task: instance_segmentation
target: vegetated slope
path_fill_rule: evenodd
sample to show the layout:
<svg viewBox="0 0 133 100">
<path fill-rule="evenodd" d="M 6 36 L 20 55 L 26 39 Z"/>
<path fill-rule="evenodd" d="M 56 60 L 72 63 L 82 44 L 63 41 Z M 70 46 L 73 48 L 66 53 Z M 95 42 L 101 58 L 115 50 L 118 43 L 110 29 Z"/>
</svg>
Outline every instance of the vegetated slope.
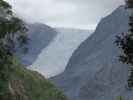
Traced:
<svg viewBox="0 0 133 100">
<path fill-rule="evenodd" d="M 29 39 L 28 46 L 28 53 L 24 55 L 19 52 L 18 51 L 18 55 L 21 59 L 21 62 L 25 65 L 27 66 L 32 64 L 37 58 L 38 56 L 42 51 L 42 49 L 43 49 L 49 45 L 52 41 L 54 38 L 55 36 L 56 38 L 57 33 L 54 28 L 51 28 L 51 27 L 44 24 L 39 23 L 35 23 L 33 24 L 29 24 L 28 27 L 28 35 Z"/>
<path fill-rule="evenodd" d="M 93 35 L 83 42 L 75 52 L 71 58 L 64 73 L 53 78 L 52 79 L 56 84 L 59 88 L 61 88 L 64 92 L 69 98 L 71 100 L 115 100 L 117 96 L 122 96 L 127 100 L 132 100 L 133 96 L 132 94 L 133 92 L 128 90 L 126 87 L 127 85 L 127 81 L 128 69 L 127 65 L 122 64 L 118 61 L 118 57 L 120 53 L 120 50 L 115 46 L 114 42 L 116 39 L 116 35 L 120 34 L 123 32 L 127 32 L 128 28 L 128 19 L 129 13 L 125 10 L 126 9 L 122 6 L 117 9 L 110 15 L 102 19 Z"/>
<path fill-rule="evenodd" d="M 54 86 L 51 82 L 44 78 L 43 76 L 36 72 L 31 71 L 27 69 L 16 63 L 15 59 L 14 62 L 15 65 L 11 71 L 10 73 L 9 71 L 10 76 L 9 83 L 5 83 L 3 82 L 5 85 L 8 84 L 8 88 L 6 85 L 4 90 L 6 90 L 7 91 L 3 91 L 3 96 L 6 98 L 3 100 L 9 100 L 9 99 L 12 100 L 67 100 L 67 98 L 63 95 L 61 91 L 60 91 L 55 87 Z M 8 99 L 6 99 L 7 97 Z"/>
<path fill-rule="evenodd" d="M 81 43 L 85 40 L 86 40 L 88 36 L 91 36 L 89 35 L 93 32 L 90 32 L 90 30 L 73 29 L 71 29 L 73 28 L 55 28 L 55 30 L 56 30 L 58 34 L 57 35 L 54 39 L 50 44 L 50 45 L 43 49 L 39 56 L 38 55 L 38 59 L 29 67 L 33 70 L 35 70 L 43 74 L 45 75 L 43 76 L 50 77 L 54 76 L 63 72 L 69 60 L 72 55 L 72 54 L 80 44 Z"/>
</svg>

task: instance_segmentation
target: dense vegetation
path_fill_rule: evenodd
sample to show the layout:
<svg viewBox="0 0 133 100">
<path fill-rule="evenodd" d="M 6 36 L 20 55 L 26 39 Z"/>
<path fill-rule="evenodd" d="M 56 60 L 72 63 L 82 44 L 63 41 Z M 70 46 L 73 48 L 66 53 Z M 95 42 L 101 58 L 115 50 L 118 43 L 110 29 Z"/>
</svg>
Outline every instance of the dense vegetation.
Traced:
<svg viewBox="0 0 133 100">
<path fill-rule="evenodd" d="M 20 46 L 18 47 L 21 48 L 24 53 L 27 51 L 26 46 L 28 40 L 27 37 L 27 33 L 26 35 L 27 29 L 25 23 L 20 19 L 15 16 L 13 14 L 11 6 L 6 2 L 2 0 L 0 0 L 0 100 L 66 100 L 66 97 L 58 90 L 47 80 L 42 76 L 36 72 L 31 71 L 27 69 L 20 65 L 16 59 L 15 54 L 16 49 L 15 51 L 16 46 Z"/>
<path fill-rule="evenodd" d="M 122 35 L 117 37 L 117 41 L 116 41 L 118 46 L 121 48 L 122 52 L 122 54 L 120 56 L 120 61 L 122 61 L 124 63 L 132 65 L 132 67 L 130 69 L 130 74 L 128 80 L 128 86 L 129 88 L 133 87 L 133 0 L 126 0 L 126 6 L 127 4 L 126 8 L 130 10 L 131 14 L 129 18 L 129 31 L 127 33 L 123 33 Z"/>
<path fill-rule="evenodd" d="M 53 84 L 46 79 L 41 75 L 39 73 L 28 70 L 15 62 L 17 62 L 14 58 L 14 70 L 9 74 L 11 75 L 9 81 L 8 86 L 9 84 L 9 88 L 10 94 L 11 95 L 9 100 L 67 100 L 67 99 L 59 90 L 55 88 Z"/>
<path fill-rule="evenodd" d="M 10 95 L 8 98 L 9 93 L 8 93 L 9 91 L 7 89 L 10 77 L 10 72 L 14 69 L 14 65 L 13 61 L 15 50 L 15 42 L 18 41 L 20 42 L 17 42 L 23 45 L 25 44 L 27 40 L 26 37 L 26 30 L 27 30 L 24 23 L 18 18 L 14 16 L 12 10 L 11 11 L 11 6 L 9 4 L 2 0 L 0 0 L 0 100 L 9 100 Z"/>
</svg>

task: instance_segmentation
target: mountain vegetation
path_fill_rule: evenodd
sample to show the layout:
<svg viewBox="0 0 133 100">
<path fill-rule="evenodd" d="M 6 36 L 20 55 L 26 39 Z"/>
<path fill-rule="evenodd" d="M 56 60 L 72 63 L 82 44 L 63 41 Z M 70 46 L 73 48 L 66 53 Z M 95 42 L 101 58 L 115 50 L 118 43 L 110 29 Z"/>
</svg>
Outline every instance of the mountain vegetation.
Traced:
<svg viewBox="0 0 133 100">
<path fill-rule="evenodd" d="M 13 12 L 12 11 L 12 7 L 6 2 L 2 0 L 0 0 L 0 100 L 67 100 L 65 96 L 59 90 L 55 88 L 53 84 L 47 80 L 42 76 L 39 73 L 31 71 L 21 66 L 16 59 L 15 55 L 16 49 L 15 51 L 16 46 L 19 46 L 22 50 L 23 54 L 27 52 L 27 44 L 28 40 L 27 35 L 27 29 L 25 24 L 22 20 L 15 16 Z"/>
<path fill-rule="evenodd" d="M 36 72 L 28 70 L 22 66 L 18 63 L 15 62 L 17 62 L 14 58 L 14 68 L 10 73 L 10 78 L 8 83 L 5 83 L 9 85 L 7 86 L 9 87 L 5 88 L 6 90 L 3 96 L 4 96 L 4 99 L 0 99 L 1 100 L 67 100 L 67 98 L 63 95 L 64 94 L 55 87 L 54 86 L 50 81 L 46 79 L 40 74 Z M 5 98 L 6 97 L 8 98 Z"/>
</svg>

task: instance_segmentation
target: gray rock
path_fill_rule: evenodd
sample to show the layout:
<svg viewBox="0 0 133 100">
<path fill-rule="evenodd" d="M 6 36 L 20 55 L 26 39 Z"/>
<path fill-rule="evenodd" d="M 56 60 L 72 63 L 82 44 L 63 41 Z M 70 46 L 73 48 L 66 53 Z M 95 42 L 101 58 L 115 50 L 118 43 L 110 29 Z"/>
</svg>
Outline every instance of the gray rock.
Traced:
<svg viewBox="0 0 133 100">
<path fill-rule="evenodd" d="M 128 20 L 129 14 L 122 5 L 121 7 L 117 8 L 113 13 L 106 17 L 102 19 L 93 35 L 90 36 L 87 40 L 83 42 L 73 54 L 67 66 L 65 71 L 61 74 L 51 79 L 57 86 L 58 87 L 63 90 L 66 95 L 68 96 L 69 100 L 116 100 L 117 96 L 122 96 L 127 100 L 132 100 L 133 96 L 132 91 L 129 91 L 126 87 L 127 84 L 128 66 L 123 64 L 118 61 L 118 57 L 120 53 L 120 51 L 114 43 L 116 39 L 116 35 L 120 34 L 123 32 L 127 32 L 128 28 Z"/>
</svg>

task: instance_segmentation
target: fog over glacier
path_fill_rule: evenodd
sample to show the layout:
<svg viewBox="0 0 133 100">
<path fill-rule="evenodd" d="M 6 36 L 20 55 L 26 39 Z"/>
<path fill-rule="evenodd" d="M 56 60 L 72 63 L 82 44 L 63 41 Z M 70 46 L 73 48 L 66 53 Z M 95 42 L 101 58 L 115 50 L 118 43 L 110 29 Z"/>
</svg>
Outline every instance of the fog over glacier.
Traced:
<svg viewBox="0 0 133 100">
<path fill-rule="evenodd" d="M 51 77 L 56 75 L 64 71 L 65 67 L 67 64 L 71 56 L 74 51 L 79 45 L 82 41 L 84 41 L 92 32 L 88 31 L 90 30 L 85 30 L 69 29 L 65 29 L 61 28 L 63 29 L 56 29 L 58 33 L 58 35 L 57 36 L 49 46 L 43 49 L 38 58 L 30 67 L 33 71 L 34 70 L 39 71 L 41 73 L 45 76 L 47 77 Z"/>
</svg>

